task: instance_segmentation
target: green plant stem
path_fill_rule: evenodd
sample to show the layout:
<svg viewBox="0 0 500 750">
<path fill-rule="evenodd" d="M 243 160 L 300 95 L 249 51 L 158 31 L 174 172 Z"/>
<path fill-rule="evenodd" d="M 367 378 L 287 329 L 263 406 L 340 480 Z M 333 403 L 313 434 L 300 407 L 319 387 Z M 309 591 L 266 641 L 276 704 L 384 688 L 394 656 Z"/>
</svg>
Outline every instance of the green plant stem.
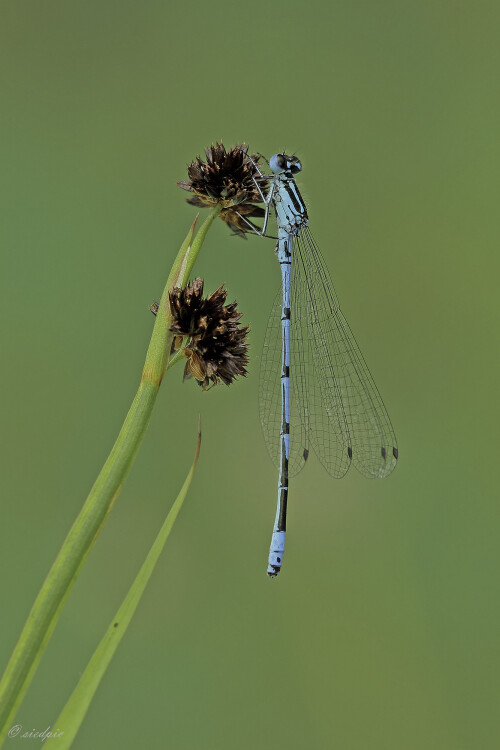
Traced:
<svg viewBox="0 0 500 750">
<path fill-rule="evenodd" d="M 178 350 L 174 355 L 169 358 L 168 364 L 166 368 L 166 372 L 167 372 L 177 364 L 182 361 L 185 362 L 186 358 L 182 350 Z"/>
<path fill-rule="evenodd" d="M 119 493 L 144 436 L 162 379 L 168 364 L 172 338 L 170 331 L 171 319 L 168 301 L 168 292 L 176 286 L 184 286 L 210 226 L 220 211 L 216 206 L 205 220 L 193 240 L 195 220 L 174 262 L 162 295 L 146 357 L 140 385 L 115 443 L 80 512 L 68 534 L 38 594 L 0 683 L 0 746 L 29 685 L 70 591 Z"/>
</svg>

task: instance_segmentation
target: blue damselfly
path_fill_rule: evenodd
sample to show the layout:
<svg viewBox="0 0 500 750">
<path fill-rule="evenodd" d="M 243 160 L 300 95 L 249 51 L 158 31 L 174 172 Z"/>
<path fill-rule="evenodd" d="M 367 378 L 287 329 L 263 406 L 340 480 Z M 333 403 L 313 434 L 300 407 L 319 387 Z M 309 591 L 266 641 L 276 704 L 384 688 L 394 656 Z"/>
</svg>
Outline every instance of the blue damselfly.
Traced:
<svg viewBox="0 0 500 750">
<path fill-rule="evenodd" d="M 341 310 L 324 261 L 308 227 L 308 214 L 294 177 L 303 168 L 297 157 L 281 153 L 270 158 L 271 175 L 265 175 L 254 165 L 262 180 L 269 180 L 270 188 L 267 195 L 260 193 L 266 209 L 261 235 L 265 236 L 271 206 L 275 211 L 278 235 L 276 249 L 281 271 L 281 290 L 274 303 L 265 339 L 261 366 L 260 411 L 264 435 L 272 459 L 279 471 L 277 508 L 268 561 L 268 574 L 275 577 L 280 571 L 284 552 L 289 478 L 297 474 L 304 466 L 311 446 L 327 471 L 335 478 L 343 477 L 352 463 L 367 478 L 387 477 L 395 467 L 398 456 L 397 442 L 387 411 L 350 328 Z"/>
</svg>

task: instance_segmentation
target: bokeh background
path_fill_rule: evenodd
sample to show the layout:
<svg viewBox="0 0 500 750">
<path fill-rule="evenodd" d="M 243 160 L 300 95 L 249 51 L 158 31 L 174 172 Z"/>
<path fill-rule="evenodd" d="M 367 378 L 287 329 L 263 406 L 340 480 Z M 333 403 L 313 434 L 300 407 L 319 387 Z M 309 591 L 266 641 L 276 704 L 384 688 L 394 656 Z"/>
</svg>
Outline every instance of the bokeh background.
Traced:
<svg viewBox="0 0 500 750">
<path fill-rule="evenodd" d="M 252 327 L 249 378 L 203 393 L 174 370 L 164 381 L 147 436 L 109 521 L 78 580 L 17 719 L 27 729 L 44 730 L 54 720 L 121 601 L 187 472 L 194 450 L 198 411 L 203 417 L 203 450 L 191 491 L 131 627 L 117 652 L 74 746 L 77 750 L 335 748 L 346 750 L 469 750 L 497 748 L 499 683 L 498 336 L 499 4 L 458 0 L 227 3 L 106 0 L 6 0 L 0 7 L 2 404 L 1 538 L 2 670 L 37 591 L 116 436 L 135 391 L 153 322 L 147 306 L 161 294 L 167 271 L 195 213 L 174 183 L 185 176 L 186 164 L 217 138 L 229 145 L 244 141 L 268 156 L 284 148 L 299 153 L 305 167 L 300 179 L 315 236 L 323 250 L 346 314 L 387 404 L 399 439 L 400 465 L 384 482 L 367 481 L 353 471 L 342 481 L 331 480 L 314 456 L 291 487 L 287 554 L 281 577 L 270 581 L 265 572 L 275 501 L 276 475 L 261 437 L 257 406 L 259 354 L 279 274 L 271 240 L 232 238 L 221 221 L 212 228 L 195 269 L 211 291 L 224 281 Z"/>
</svg>

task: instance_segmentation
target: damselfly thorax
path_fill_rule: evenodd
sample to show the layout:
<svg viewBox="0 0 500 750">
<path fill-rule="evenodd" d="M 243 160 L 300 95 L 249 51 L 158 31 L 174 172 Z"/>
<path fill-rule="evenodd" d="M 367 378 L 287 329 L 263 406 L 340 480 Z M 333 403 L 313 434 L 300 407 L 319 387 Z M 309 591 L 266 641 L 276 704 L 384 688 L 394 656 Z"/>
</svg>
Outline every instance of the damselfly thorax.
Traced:
<svg viewBox="0 0 500 750">
<path fill-rule="evenodd" d="M 272 201 L 276 214 L 276 219 L 278 227 L 278 231 L 287 234 L 296 235 L 308 222 L 308 218 L 307 211 L 293 176 L 285 174 L 277 175 L 272 196 Z"/>
</svg>

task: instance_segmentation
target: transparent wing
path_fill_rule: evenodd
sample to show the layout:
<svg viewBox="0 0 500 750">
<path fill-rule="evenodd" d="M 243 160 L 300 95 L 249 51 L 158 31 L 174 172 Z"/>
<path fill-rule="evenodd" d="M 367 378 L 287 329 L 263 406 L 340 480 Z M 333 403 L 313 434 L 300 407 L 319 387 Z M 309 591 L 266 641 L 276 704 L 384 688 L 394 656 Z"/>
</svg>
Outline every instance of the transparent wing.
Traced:
<svg viewBox="0 0 500 750">
<path fill-rule="evenodd" d="M 264 437 L 271 458 L 278 471 L 280 466 L 281 391 L 282 342 L 281 317 L 282 294 L 280 290 L 276 296 L 269 318 L 261 359 L 259 396 L 260 416 Z M 290 421 L 289 462 L 289 478 L 300 472 L 304 465 L 308 454 L 307 429 L 308 425 L 304 410 L 307 397 L 306 376 L 304 365 L 303 342 L 302 328 L 294 325 L 295 317 L 293 311 L 295 294 L 292 287 L 292 315 L 290 335 Z"/>
<path fill-rule="evenodd" d="M 343 477 L 352 462 L 365 477 L 385 477 L 394 469 L 398 455 L 397 442 L 387 411 L 350 328 L 342 313 L 324 261 L 307 227 L 293 239 L 292 264 L 292 288 L 295 292 L 294 297 L 295 314 L 303 324 L 295 330 L 303 335 L 302 363 L 297 393 L 302 423 L 309 435 L 316 454 L 329 473 L 335 477 Z"/>
</svg>

